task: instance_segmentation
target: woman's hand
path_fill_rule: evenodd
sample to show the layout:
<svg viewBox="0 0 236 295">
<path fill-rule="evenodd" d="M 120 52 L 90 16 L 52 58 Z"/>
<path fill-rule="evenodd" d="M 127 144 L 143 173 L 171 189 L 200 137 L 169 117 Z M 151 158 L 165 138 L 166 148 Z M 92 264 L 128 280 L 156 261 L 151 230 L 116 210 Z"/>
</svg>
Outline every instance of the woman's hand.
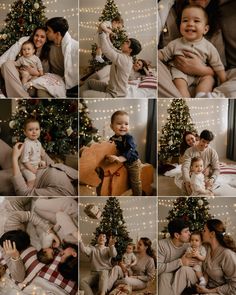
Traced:
<svg viewBox="0 0 236 295">
<path fill-rule="evenodd" d="M 175 56 L 174 63 L 175 66 L 181 71 L 186 74 L 191 75 L 203 76 L 208 75 L 214 75 L 214 71 L 209 67 L 205 65 L 197 55 L 191 52 L 187 51 L 183 51 L 184 56 Z"/>
<path fill-rule="evenodd" d="M 10 256 L 12 258 L 16 260 L 20 257 L 20 255 L 17 249 L 16 250 L 16 245 L 14 241 L 12 244 L 10 240 L 5 240 L 3 243 L 3 248 L 6 254 Z"/>
<path fill-rule="evenodd" d="M 18 161 L 18 159 L 21 155 L 23 148 L 24 144 L 20 142 L 19 142 L 15 144 L 13 148 L 13 158 L 17 159 Z"/>
<path fill-rule="evenodd" d="M 23 66 L 22 68 L 23 70 L 28 72 L 30 75 L 35 76 L 39 76 L 39 72 L 36 67 L 35 65 L 30 65 L 32 66 Z"/>
</svg>

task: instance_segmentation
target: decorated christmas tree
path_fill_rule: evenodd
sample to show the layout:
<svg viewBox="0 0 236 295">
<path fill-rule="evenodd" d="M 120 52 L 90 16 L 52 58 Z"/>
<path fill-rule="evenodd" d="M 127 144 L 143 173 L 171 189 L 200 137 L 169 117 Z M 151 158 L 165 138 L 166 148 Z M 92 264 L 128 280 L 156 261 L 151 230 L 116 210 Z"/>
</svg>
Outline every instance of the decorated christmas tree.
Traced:
<svg viewBox="0 0 236 295">
<path fill-rule="evenodd" d="M 0 56 L 10 47 L 23 36 L 28 36 L 32 33 L 35 28 L 40 26 L 44 26 L 46 21 L 45 12 L 45 7 L 42 0 L 16 0 L 11 6 L 10 12 L 7 15 L 4 28 L 0 32 Z"/>
<path fill-rule="evenodd" d="M 185 131 L 189 131 L 196 132 L 195 128 L 190 115 L 189 108 L 185 100 L 183 99 L 173 99 L 170 108 L 166 111 L 168 112 L 167 121 L 165 125 L 163 126 L 159 142 L 160 143 L 159 148 L 159 155 L 158 153 L 160 163 L 171 161 L 172 157 L 179 157 L 180 153 L 180 145 L 182 141 L 183 135 Z"/>
<path fill-rule="evenodd" d="M 116 17 L 121 15 L 118 10 L 118 8 L 114 1 L 115 0 L 107 0 L 101 16 L 99 18 L 99 22 L 107 21 L 111 21 Z M 95 60 L 97 45 L 95 42 L 91 47 L 92 53 L 92 58 L 90 61 L 90 71 L 92 72 L 97 71 L 102 68 L 106 65 L 111 63 L 103 54 L 102 58 L 103 58 L 105 62 L 101 63 Z M 115 48 L 120 49 L 122 43 L 126 40 L 127 40 L 127 35 L 125 30 L 123 29 L 114 29 L 112 30 L 115 35 L 111 37 L 111 41 Z"/>
<path fill-rule="evenodd" d="M 89 112 L 86 104 L 84 100 L 85 99 L 80 99 L 79 102 L 79 146 L 80 148 L 87 145 L 88 144 L 92 141 L 98 141 L 100 138 L 100 136 L 96 134 L 98 130 L 94 127 L 92 121 L 89 117 Z"/>
<path fill-rule="evenodd" d="M 107 243 L 108 243 L 110 236 L 116 237 L 117 242 L 116 242 L 115 246 L 118 253 L 116 259 L 119 260 L 121 259 L 122 255 L 125 251 L 127 244 L 132 241 L 127 230 L 123 216 L 123 212 L 121 208 L 120 207 L 119 201 L 117 198 L 113 197 L 109 197 L 104 208 L 101 216 L 101 220 L 100 224 L 96 229 L 94 233 L 95 237 L 92 241 L 92 245 L 95 245 L 99 234 L 102 233 L 106 234 L 107 238 Z"/>
<path fill-rule="evenodd" d="M 49 153 L 60 156 L 64 154 L 75 153 L 78 151 L 78 100 L 60 99 L 23 99 L 18 101 L 16 111 L 13 115 L 9 124 L 13 131 L 13 136 L 15 141 L 24 141 L 25 136 L 23 132 L 23 124 L 27 117 L 34 116 L 39 121 L 41 128 L 40 141 L 44 149 Z"/>
<path fill-rule="evenodd" d="M 206 197 L 178 197 L 173 203 L 173 209 L 170 210 L 167 218 L 170 222 L 171 221 L 177 218 L 182 218 L 190 224 L 190 231 L 199 231 L 203 230 L 204 224 L 205 224 L 207 220 L 212 218 L 211 214 L 209 212 L 209 203 Z M 166 227 L 163 232 L 164 234 L 168 232 Z"/>
</svg>

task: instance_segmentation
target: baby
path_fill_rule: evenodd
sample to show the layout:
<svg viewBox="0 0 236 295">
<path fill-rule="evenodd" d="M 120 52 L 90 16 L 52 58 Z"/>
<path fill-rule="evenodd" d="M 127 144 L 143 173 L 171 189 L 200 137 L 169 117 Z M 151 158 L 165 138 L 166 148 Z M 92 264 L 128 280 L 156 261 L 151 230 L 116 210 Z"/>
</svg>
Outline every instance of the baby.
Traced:
<svg viewBox="0 0 236 295">
<path fill-rule="evenodd" d="M 38 121 L 33 117 L 26 119 L 24 126 L 24 133 L 26 137 L 21 157 L 20 159 L 21 165 L 20 164 L 22 174 L 26 178 L 27 184 L 29 188 L 33 188 L 35 182 L 37 170 L 40 168 L 46 168 L 46 162 L 44 161 L 45 157 L 45 152 L 41 144 L 38 139 L 40 135 L 40 126 Z"/>
<path fill-rule="evenodd" d="M 110 21 L 105 21 L 100 24 L 100 28 L 105 32 L 111 35 L 115 35 L 112 30 L 115 29 L 121 29 L 123 26 L 123 19 L 119 16 L 117 16 Z M 102 57 L 102 51 L 100 46 L 98 45 L 96 51 L 96 56 L 95 58 L 98 62 L 103 63 L 104 61 L 104 59 Z M 99 44 L 99 42 L 97 43 Z"/>
<path fill-rule="evenodd" d="M 21 79 L 23 86 L 27 86 L 25 84 L 32 79 L 36 78 L 43 75 L 43 71 L 42 64 L 39 58 L 34 54 L 35 52 L 35 48 L 34 44 L 30 41 L 26 41 L 22 44 L 21 53 L 21 57 L 16 60 L 18 61 L 15 61 L 15 67 L 19 67 L 19 71 L 21 76 Z M 37 70 L 37 72 L 33 75 L 28 72 L 27 67 L 31 67 Z"/>
<path fill-rule="evenodd" d="M 130 243 L 129 242 L 126 248 L 126 252 L 123 254 L 122 259 L 121 267 L 123 271 L 125 276 L 131 276 L 132 274 L 132 272 L 131 267 L 135 265 L 137 262 L 137 260 L 135 254 L 133 252 L 134 248 L 134 244 Z"/>
<path fill-rule="evenodd" d="M 141 177 L 140 178 L 141 170 L 141 161 L 139 160 L 138 153 L 136 150 L 136 146 L 134 142 L 133 137 L 128 133 L 129 129 L 129 116 L 127 112 L 123 111 L 116 111 L 111 117 L 111 123 L 110 128 L 116 133 L 109 139 L 114 142 L 115 142 L 117 150 L 118 150 L 119 156 L 113 155 L 109 155 L 105 157 L 110 163 L 117 162 L 125 162 L 125 165 L 128 171 L 129 179 L 131 185 L 132 191 L 134 196 L 142 196 L 142 192 Z"/>
<path fill-rule="evenodd" d="M 203 172 L 203 160 L 199 157 L 195 157 L 191 159 L 191 164 L 190 168 L 191 174 L 190 179 L 190 183 L 192 191 L 192 196 L 196 196 L 203 195 L 213 196 L 213 193 L 209 190 L 206 189 L 205 180 L 205 178 Z"/>
<path fill-rule="evenodd" d="M 201 267 L 203 261 L 205 260 L 206 256 L 206 250 L 204 246 L 202 246 L 201 232 L 194 232 L 191 234 L 190 241 L 190 246 L 186 251 L 186 256 L 191 258 L 195 258 L 200 262 L 192 268 L 194 269 L 194 270 L 198 279 L 199 279 L 199 285 L 204 286 L 206 286 L 207 283 L 206 280 L 203 275 Z"/>
<path fill-rule="evenodd" d="M 158 51 L 158 55 L 159 59 L 166 62 L 170 60 L 172 78 L 175 85 L 183 97 L 191 97 L 188 87 L 194 83 L 196 86 L 196 97 L 201 97 L 206 96 L 206 93 L 212 92 L 214 84 L 214 79 L 211 73 L 200 77 L 187 75 L 176 68 L 172 60 L 177 56 L 188 56 L 187 52 L 194 54 L 201 59 L 203 63 L 209 65 L 222 83 L 226 81 L 226 74 L 217 49 L 208 41 L 203 36 L 209 31 L 208 16 L 203 8 L 197 5 L 190 5 L 192 6 L 187 6 L 183 9 L 182 14 L 180 28 L 181 37 L 172 41 L 164 48 Z"/>
</svg>

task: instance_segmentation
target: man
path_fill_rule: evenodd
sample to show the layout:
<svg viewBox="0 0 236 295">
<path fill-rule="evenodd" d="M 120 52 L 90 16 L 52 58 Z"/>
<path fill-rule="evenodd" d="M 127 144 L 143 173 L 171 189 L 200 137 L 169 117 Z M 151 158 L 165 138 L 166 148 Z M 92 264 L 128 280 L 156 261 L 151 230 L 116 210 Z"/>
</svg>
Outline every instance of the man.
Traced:
<svg viewBox="0 0 236 295">
<path fill-rule="evenodd" d="M 99 27 L 100 32 L 99 37 L 102 51 L 105 56 L 112 62 L 108 84 L 104 82 L 93 79 L 87 80 L 80 90 L 82 97 L 87 98 L 95 98 L 99 97 L 103 98 L 108 97 L 126 97 L 127 93 L 128 80 L 133 66 L 132 56 L 136 55 L 142 50 L 141 45 L 139 41 L 133 38 L 131 38 L 124 42 L 121 47 L 121 51 L 117 50 L 112 44 L 109 38 L 109 35 L 102 31 L 101 27 Z"/>
<path fill-rule="evenodd" d="M 182 282 L 186 286 L 185 280 L 190 280 L 194 284 L 197 280 L 194 273 L 189 266 L 194 266 L 196 262 L 195 259 L 186 257 L 185 254 L 186 251 L 189 246 L 190 232 L 188 223 L 181 219 L 176 219 L 169 222 L 168 227 L 168 231 L 170 235 L 170 238 L 159 240 L 158 245 L 158 295 L 173 295 L 178 294 L 178 290 L 182 288 Z M 180 275 L 183 282 L 179 280 Z"/>
<path fill-rule="evenodd" d="M 209 143 L 215 138 L 212 132 L 208 130 L 203 130 L 200 135 L 200 139 L 198 143 L 194 146 L 189 148 L 185 151 L 184 156 L 182 167 L 183 183 L 183 187 L 186 191 L 189 196 L 192 192 L 190 184 L 190 172 L 191 158 L 198 157 L 202 158 L 205 172 L 206 172 L 206 168 L 210 167 L 210 174 L 206 182 L 206 189 L 212 189 L 212 187 L 217 178 L 220 173 L 219 164 L 218 154 L 214 149 L 209 146 Z"/>
<path fill-rule="evenodd" d="M 48 40 L 54 42 L 50 47 L 49 57 L 50 71 L 51 72 L 60 76 L 64 78 L 67 90 L 76 91 L 78 92 L 77 88 L 78 82 L 78 41 L 74 40 L 70 35 L 68 31 L 69 27 L 67 20 L 62 17 L 56 17 L 49 19 L 46 23 L 47 31 L 46 33 Z M 74 90 L 71 89 L 74 88 Z"/>
<path fill-rule="evenodd" d="M 105 295 L 108 289 L 108 281 L 111 269 L 112 269 L 111 258 L 116 257 L 117 253 L 115 246 L 116 238 L 110 237 L 108 247 L 105 246 L 107 240 L 105 233 L 100 233 L 97 238 L 97 245 L 93 246 L 85 246 L 79 236 L 79 243 L 81 252 L 85 254 L 90 258 L 91 264 L 91 271 L 90 275 L 86 277 L 81 280 L 81 288 L 85 293 L 87 295 L 93 295 L 92 287 L 97 286 L 98 294 L 101 295 Z"/>
</svg>

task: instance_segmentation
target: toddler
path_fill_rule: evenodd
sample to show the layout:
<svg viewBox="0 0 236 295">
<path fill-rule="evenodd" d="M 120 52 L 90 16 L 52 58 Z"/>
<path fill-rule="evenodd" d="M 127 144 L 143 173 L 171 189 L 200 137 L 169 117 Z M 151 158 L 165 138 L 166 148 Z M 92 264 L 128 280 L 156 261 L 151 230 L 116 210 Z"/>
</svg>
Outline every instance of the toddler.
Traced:
<svg viewBox="0 0 236 295">
<path fill-rule="evenodd" d="M 121 267 L 123 271 L 125 276 L 131 276 L 132 274 L 132 272 L 131 267 L 135 265 L 137 262 L 137 260 L 135 254 L 133 253 L 134 247 L 135 246 L 131 243 L 128 243 L 127 248 L 126 246 L 126 251 L 123 255 L 122 258 L 122 262 Z"/>
<path fill-rule="evenodd" d="M 205 260 L 206 256 L 206 250 L 204 246 L 202 246 L 201 232 L 194 232 L 191 234 L 190 241 L 190 246 L 186 251 L 186 256 L 192 258 L 196 258 L 199 262 L 199 264 L 195 265 L 193 268 L 199 281 L 199 285 L 204 286 L 206 286 L 207 283 L 206 280 L 203 275 L 201 267 L 203 261 Z"/>
<path fill-rule="evenodd" d="M 136 150 L 136 146 L 133 139 L 132 135 L 128 134 L 129 128 L 129 116 L 127 112 L 123 111 L 116 111 L 111 117 L 111 123 L 110 128 L 116 133 L 109 139 L 115 143 L 118 151 L 119 156 L 114 155 L 110 155 L 106 156 L 106 159 L 111 162 L 125 162 L 125 165 L 128 171 L 128 175 L 132 190 L 134 196 L 142 196 L 142 192 L 141 179 L 140 175 L 141 173 L 141 161 L 139 160 L 138 153 Z"/>
<path fill-rule="evenodd" d="M 187 75 L 176 68 L 172 60 L 179 55 L 188 57 L 187 52 L 194 54 L 201 59 L 203 63 L 210 66 L 218 77 L 221 83 L 225 82 L 226 78 L 226 74 L 217 49 L 208 41 L 203 36 L 209 31 L 208 21 L 208 17 L 205 11 L 201 6 L 196 5 L 192 5 L 184 8 L 182 12 L 180 28 L 181 37 L 172 41 L 164 48 L 158 51 L 158 55 L 159 59 L 166 62 L 170 60 L 172 78 L 175 85 L 183 97 L 191 97 L 188 88 L 191 84 L 196 84 L 196 97 L 202 97 L 207 95 L 205 94 L 212 91 L 214 84 L 214 77 L 210 74 L 199 77 Z"/>
<path fill-rule="evenodd" d="M 45 152 L 41 144 L 38 139 L 40 135 L 40 127 L 39 123 L 36 119 L 32 117 L 27 119 L 24 124 L 24 133 L 26 137 L 21 157 L 20 159 L 21 165 L 20 164 L 22 174 L 26 179 L 28 187 L 33 188 L 35 182 L 37 170 L 40 168 L 46 168 L 46 162 L 44 161 L 45 157 Z"/>
<path fill-rule="evenodd" d="M 26 41 L 22 44 L 21 53 L 21 57 L 19 57 L 15 62 L 15 66 L 19 67 L 19 71 L 21 76 L 21 79 L 23 86 L 27 86 L 25 84 L 30 80 L 34 78 L 36 78 L 43 75 L 43 71 L 42 64 L 39 58 L 34 54 L 35 52 L 35 48 L 34 44 L 30 41 Z M 30 74 L 28 70 L 27 71 L 27 67 L 31 67 L 37 70 L 37 73 L 34 75 Z"/>
<path fill-rule="evenodd" d="M 213 196 L 213 193 L 209 190 L 206 189 L 205 180 L 205 178 L 203 172 L 203 160 L 199 157 L 195 157 L 191 159 L 190 172 L 191 170 L 190 183 L 192 191 L 192 196 L 206 195 Z"/>
<path fill-rule="evenodd" d="M 123 19 L 119 16 L 117 16 L 110 21 L 105 21 L 100 24 L 100 28 L 105 32 L 111 35 L 115 35 L 112 30 L 115 29 L 121 29 L 123 26 Z M 100 46 L 98 45 L 96 51 L 96 56 L 95 58 L 98 62 L 103 63 L 104 61 L 104 59 L 102 57 L 102 51 Z M 97 43 L 99 44 L 99 42 Z"/>
</svg>

